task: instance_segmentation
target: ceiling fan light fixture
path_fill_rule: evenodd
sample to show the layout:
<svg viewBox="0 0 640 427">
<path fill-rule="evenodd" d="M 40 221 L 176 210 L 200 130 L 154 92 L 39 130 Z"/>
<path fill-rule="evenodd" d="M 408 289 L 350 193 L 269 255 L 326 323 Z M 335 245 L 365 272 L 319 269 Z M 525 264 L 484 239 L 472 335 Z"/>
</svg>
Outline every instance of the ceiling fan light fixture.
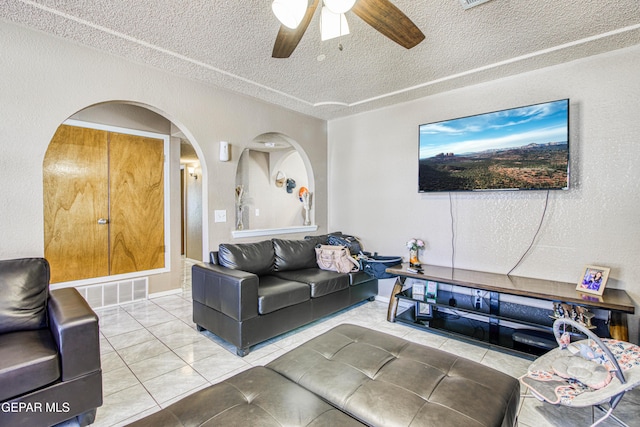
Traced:
<svg viewBox="0 0 640 427">
<path fill-rule="evenodd" d="M 321 12 L 320 26 L 321 28 L 321 40 L 323 41 L 349 34 L 349 27 L 345 15 L 333 13 L 327 6 L 323 6 Z"/>
<path fill-rule="evenodd" d="M 324 0 L 324 5 L 330 10 L 334 13 L 339 14 L 343 14 L 349 11 L 355 4 L 356 0 Z"/>
<path fill-rule="evenodd" d="M 272 4 L 272 11 L 279 21 L 285 26 L 291 29 L 295 29 L 299 26 L 305 15 L 308 5 L 308 0 L 274 0 Z"/>
</svg>

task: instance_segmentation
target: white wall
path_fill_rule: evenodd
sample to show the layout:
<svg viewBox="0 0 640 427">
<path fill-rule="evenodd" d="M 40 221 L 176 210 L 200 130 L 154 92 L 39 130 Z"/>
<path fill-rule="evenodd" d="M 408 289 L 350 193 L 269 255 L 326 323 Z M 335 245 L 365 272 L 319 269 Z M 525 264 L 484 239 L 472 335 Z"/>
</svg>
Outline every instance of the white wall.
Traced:
<svg viewBox="0 0 640 427">
<path fill-rule="evenodd" d="M 210 216 L 203 225 L 205 236 L 203 249 L 214 248 L 220 243 L 232 241 L 235 177 L 237 162 L 242 151 L 256 136 L 270 132 L 279 132 L 297 141 L 310 160 L 316 177 L 315 183 L 316 219 L 320 232 L 326 231 L 327 215 L 326 171 L 327 167 L 326 122 L 176 76 L 9 23 L 0 20 L 0 191 L 0 259 L 36 256 L 43 256 L 43 220 L 42 161 L 48 145 L 58 126 L 73 114 L 91 105 L 108 101 L 126 101 L 146 106 L 173 122 L 194 146 L 201 160 L 205 201 L 204 209 Z M 232 144 L 231 162 L 218 162 L 218 143 L 222 139 Z M 160 292 L 177 285 L 173 281 L 153 279 L 151 292 Z M 213 223 L 214 209 L 225 209 L 230 220 L 225 223 Z M 179 215 L 179 208 L 171 215 Z M 177 163 L 173 171 L 179 172 Z"/>
<path fill-rule="evenodd" d="M 253 150 L 246 150 L 243 154 L 238 168 L 237 183 L 244 185 L 245 193 L 245 206 L 243 214 L 243 225 L 245 230 L 254 229 L 263 229 L 302 226 L 304 221 L 303 205 L 299 198 L 299 191 L 301 187 L 309 187 L 305 165 L 299 153 L 295 150 L 289 151 L 280 157 L 277 153 L 271 153 Z M 296 186 L 289 194 L 286 189 L 286 184 L 282 187 L 277 187 L 275 180 L 276 171 L 282 171 L 287 177 L 295 180 Z M 274 171 L 273 162 L 277 165 Z M 256 216 L 256 209 L 260 211 Z"/>
<path fill-rule="evenodd" d="M 202 261 L 209 258 L 203 258 L 202 249 L 202 224 L 203 220 L 202 215 L 202 176 L 200 172 L 201 168 L 199 162 L 187 163 L 187 167 L 194 167 L 194 176 L 189 175 L 188 170 L 184 175 L 184 198 L 185 208 L 183 213 L 185 222 L 184 238 L 185 240 L 185 256 L 190 259 Z"/>
<path fill-rule="evenodd" d="M 408 255 L 404 245 L 410 237 L 423 238 L 428 244 L 421 261 L 450 267 L 452 258 L 450 200 L 452 204 L 456 267 L 501 273 L 506 273 L 514 266 L 530 244 L 543 212 L 545 192 L 512 192 L 421 194 L 417 192 L 418 156 L 418 125 L 426 123 L 562 98 L 570 98 L 571 190 L 551 192 L 546 217 L 532 251 L 512 274 L 576 283 L 586 263 L 612 267 L 609 286 L 626 290 L 636 302 L 640 301 L 640 198 L 638 182 L 640 178 L 640 50 L 640 46 L 429 97 L 379 110 L 329 122 L 329 228 L 342 230 L 362 237 L 366 249 L 389 255 Z M 638 341 L 638 319 L 630 318 L 631 338 Z M 388 285 L 381 293 L 389 292 Z"/>
</svg>

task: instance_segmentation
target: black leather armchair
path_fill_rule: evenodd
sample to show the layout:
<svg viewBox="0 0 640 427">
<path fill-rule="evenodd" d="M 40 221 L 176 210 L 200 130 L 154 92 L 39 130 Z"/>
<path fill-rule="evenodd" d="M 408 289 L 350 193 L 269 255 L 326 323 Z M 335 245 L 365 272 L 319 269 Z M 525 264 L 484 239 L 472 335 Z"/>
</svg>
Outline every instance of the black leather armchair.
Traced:
<svg viewBox="0 0 640 427">
<path fill-rule="evenodd" d="M 76 289 L 70 288 L 49 291 L 50 270 L 48 262 L 41 258 L 32 258 L 0 261 L 0 426 L 50 426 L 76 417 L 82 427 L 94 422 L 97 407 L 102 405 L 102 377 L 100 361 L 98 318 Z"/>
</svg>

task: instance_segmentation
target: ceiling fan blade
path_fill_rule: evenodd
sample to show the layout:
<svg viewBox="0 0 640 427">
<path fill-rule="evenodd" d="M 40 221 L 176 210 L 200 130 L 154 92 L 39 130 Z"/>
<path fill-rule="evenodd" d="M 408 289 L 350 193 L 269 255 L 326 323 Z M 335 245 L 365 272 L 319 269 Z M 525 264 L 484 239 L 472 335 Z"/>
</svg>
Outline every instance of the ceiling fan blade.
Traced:
<svg viewBox="0 0 640 427">
<path fill-rule="evenodd" d="M 404 47 L 410 49 L 420 43 L 425 37 L 421 30 L 399 9 L 388 0 L 358 0 L 351 10 L 358 16 L 375 29 L 390 39 Z"/>
<path fill-rule="evenodd" d="M 305 32 L 311 20 L 320 0 L 314 0 L 309 6 L 299 26 L 295 29 L 291 29 L 283 25 L 280 28 L 276 38 L 272 53 L 272 58 L 288 58 L 296 48 Z"/>
</svg>

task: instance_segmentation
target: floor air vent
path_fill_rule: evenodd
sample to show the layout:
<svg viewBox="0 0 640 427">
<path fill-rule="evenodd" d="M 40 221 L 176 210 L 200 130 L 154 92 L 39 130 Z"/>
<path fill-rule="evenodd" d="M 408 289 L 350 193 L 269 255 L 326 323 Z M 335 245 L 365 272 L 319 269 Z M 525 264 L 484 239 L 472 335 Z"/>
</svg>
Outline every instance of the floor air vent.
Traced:
<svg viewBox="0 0 640 427">
<path fill-rule="evenodd" d="M 77 287 L 77 289 L 86 300 L 92 308 L 101 308 L 134 301 L 147 299 L 148 293 L 148 277 L 127 280 Z"/>
<path fill-rule="evenodd" d="M 490 1 L 491 0 L 460 0 L 461 5 L 464 9 L 468 9 Z"/>
</svg>

